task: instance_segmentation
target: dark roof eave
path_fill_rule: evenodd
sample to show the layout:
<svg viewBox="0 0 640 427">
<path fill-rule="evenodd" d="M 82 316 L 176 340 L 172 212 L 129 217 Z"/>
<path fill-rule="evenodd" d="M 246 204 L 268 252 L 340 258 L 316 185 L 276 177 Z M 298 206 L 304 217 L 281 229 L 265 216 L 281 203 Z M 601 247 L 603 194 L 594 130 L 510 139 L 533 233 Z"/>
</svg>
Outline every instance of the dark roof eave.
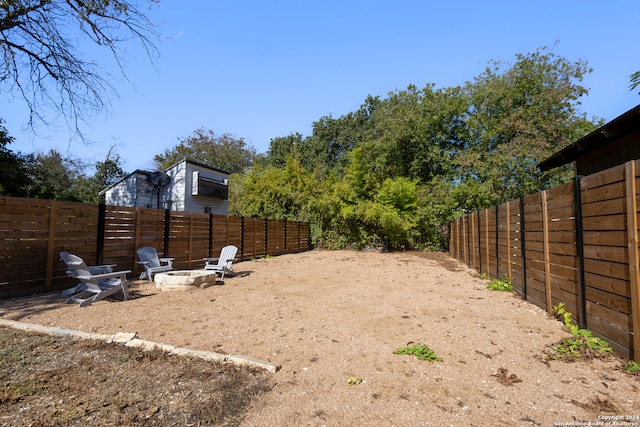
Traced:
<svg viewBox="0 0 640 427">
<path fill-rule="evenodd" d="M 538 164 L 538 168 L 543 172 L 556 168 L 575 161 L 580 157 L 617 139 L 639 128 L 640 128 L 640 105 L 639 105 L 599 128 L 543 161 Z"/>
</svg>

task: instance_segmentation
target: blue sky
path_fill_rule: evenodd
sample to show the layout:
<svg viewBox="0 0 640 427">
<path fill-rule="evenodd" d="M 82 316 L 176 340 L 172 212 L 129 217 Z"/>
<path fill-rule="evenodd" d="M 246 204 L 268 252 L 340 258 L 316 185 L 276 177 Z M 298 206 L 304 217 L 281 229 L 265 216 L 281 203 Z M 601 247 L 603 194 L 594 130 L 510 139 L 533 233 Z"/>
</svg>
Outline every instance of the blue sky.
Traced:
<svg viewBox="0 0 640 427">
<path fill-rule="evenodd" d="M 356 110 L 369 94 L 384 97 L 392 91 L 405 89 L 409 83 L 421 87 L 432 82 L 438 87 L 459 86 L 479 75 L 491 60 L 513 61 L 517 53 L 527 54 L 543 46 L 572 61 L 585 60 L 594 71 L 583 82 L 591 91 L 582 101 L 581 111 L 608 121 L 640 103 L 638 91 L 629 91 L 629 75 L 640 69 L 640 45 L 637 34 L 640 5 L 639 1 L 544 0 L 532 2 L 510 1 L 325 1 L 260 1 L 164 0 L 150 11 L 153 21 L 163 22 L 159 30 L 172 38 L 157 43 L 161 54 L 154 68 L 139 51 L 130 50 L 133 61 L 125 69 L 134 86 L 124 83 L 119 88 L 120 97 L 111 101 L 110 113 L 92 120 L 83 131 L 92 144 L 70 139 L 68 130 L 39 128 L 37 136 L 23 130 L 29 114 L 20 100 L 7 101 L 7 93 L 0 93 L 0 115 L 14 141 L 8 148 L 24 153 L 56 149 L 91 162 L 102 160 L 112 145 L 124 161 L 124 170 L 151 169 L 153 156 L 169 149 L 201 127 L 219 133 L 230 133 L 251 143 L 259 153 L 267 151 L 270 139 L 298 132 L 309 136 L 313 122 L 328 114 L 337 117 Z M 96 62 L 105 60 L 99 50 L 90 50 Z M 107 60 L 106 69 L 113 72 Z"/>
</svg>

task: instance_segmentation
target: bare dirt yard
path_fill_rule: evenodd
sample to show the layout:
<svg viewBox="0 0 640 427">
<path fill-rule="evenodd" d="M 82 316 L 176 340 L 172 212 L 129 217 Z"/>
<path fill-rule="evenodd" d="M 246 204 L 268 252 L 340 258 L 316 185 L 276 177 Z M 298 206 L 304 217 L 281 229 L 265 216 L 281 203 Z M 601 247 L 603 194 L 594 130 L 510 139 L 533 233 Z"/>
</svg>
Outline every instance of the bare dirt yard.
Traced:
<svg viewBox="0 0 640 427">
<path fill-rule="evenodd" d="M 118 425 L 341 426 L 346 425 L 443 426 L 520 426 L 603 425 L 612 421 L 640 425 L 640 377 L 624 372 L 619 357 L 583 358 L 572 362 L 548 360 L 552 345 L 570 336 L 561 322 L 511 293 L 490 291 L 476 273 L 443 254 L 313 251 L 234 264 L 237 277 L 225 277 L 224 284 L 188 292 L 160 292 L 148 281 L 132 281 L 130 300 L 102 300 L 87 308 L 65 305 L 59 292 L 0 301 L 0 318 L 103 334 L 134 331 L 140 339 L 226 354 L 239 354 L 282 365 L 275 373 L 100 342 L 36 335 L 0 327 L 0 374 L 4 383 L 0 396 L 0 424 L 9 426 L 88 425 Z M 423 361 L 412 355 L 393 354 L 398 348 L 425 343 L 442 361 Z"/>
</svg>

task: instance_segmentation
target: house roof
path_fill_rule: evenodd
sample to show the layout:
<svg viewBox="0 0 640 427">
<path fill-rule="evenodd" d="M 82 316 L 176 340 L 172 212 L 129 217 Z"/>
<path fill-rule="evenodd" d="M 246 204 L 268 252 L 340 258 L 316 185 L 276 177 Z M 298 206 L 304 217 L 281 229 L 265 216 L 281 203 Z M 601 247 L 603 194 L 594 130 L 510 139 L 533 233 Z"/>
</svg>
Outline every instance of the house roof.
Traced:
<svg viewBox="0 0 640 427">
<path fill-rule="evenodd" d="M 174 167 L 183 162 L 185 162 L 193 164 L 202 167 L 207 168 L 214 171 L 228 175 L 232 174 L 228 171 L 215 167 L 187 158 L 185 158 L 166 169 L 164 170 L 166 171 Z"/>
<path fill-rule="evenodd" d="M 640 104 L 594 131 L 546 159 L 538 164 L 538 168 L 544 172 L 575 161 L 579 158 L 595 150 L 603 147 L 634 131 L 640 129 Z"/>
</svg>

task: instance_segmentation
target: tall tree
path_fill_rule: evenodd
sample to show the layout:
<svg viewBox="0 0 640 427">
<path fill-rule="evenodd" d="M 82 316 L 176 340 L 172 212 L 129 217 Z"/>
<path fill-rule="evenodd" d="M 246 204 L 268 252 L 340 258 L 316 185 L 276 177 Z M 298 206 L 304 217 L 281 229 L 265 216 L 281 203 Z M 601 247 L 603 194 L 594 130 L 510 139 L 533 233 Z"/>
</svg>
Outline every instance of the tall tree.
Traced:
<svg viewBox="0 0 640 427">
<path fill-rule="evenodd" d="M 0 195 L 22 197 L 26 196 L 26 185 L 30 182 L 26 173 L 25 161 L 24 157 L 11 151 L 7 146 L 13 142 L 13 137 L 10 136 L 3 124 L 3 120 L 0 118 Z"/>
<path fill-rule="evenodd" d="M 115 95 L 112 77 L 91 58 L 83 60 L 79 44 L 87 41 L 108 50 L 123 73 L 129 42 L 138 41 L 149 58 L 153 60 L 157 53 L 154 43 L 160 35 L 155 31 L 156 27 L 137 4 L 157 4 L 160 0 L 127 1 L 116 0 L 5 0 L 0 2 L 0 53 L 3 59 L 0 65 L 0 87 L 6 92 L 23 99 L 30 109 L 29 125 L 33 128 L 34 121 L 49 123 L 44 112 L 50 107 L 65 118 L 70 129 L 80 135 L 79 123 L 91 115 L 102 111 L 106 105 L 108 95 Z"/>
<path fill-rule="evenodd" d="M 356 111 L 348 113 L 338 118 L 334 118 L 330 115 L 322 117 L 317 121 L 313 123 L 312 136 L 306 140 L 301 151 L 303 163 L 314 168 L 321 168 L 327 170 L 335 170 L 344 168 L 347 163 L 347 154 L 361 144 L 372 139 L 376 130 L 374 119 L 374 114 L 381 104 L 380 98 L 369 95 L 361 106 Z"/>
<path fill-rule="evenodd" d="M 103 199 L 100 195 L 100 191 L 117 182 L 126 176 L 122 166 L 122 160 L 119 154 L 116 153 L 114 147 L 111 147 L 103 160 L 96 162 L 94 166 L 94 175 L 90 176 L 80 175 L 74 183 L 75 193 L 79 201 L 87 203 L 98 203 Z"/>
<path fill-rule="evenodd" d="M 381 106 L 375 111 L 375 122 L 379 137 L 373 140 L 368 151 L 369 162 L 375 165 L 373 169 L 387 177 L 401 176 L 427 183 L 436 177 L 449 174 L 451 167 L 451 157 L 459 148 L 464 137 L 464 116 L 468 109 L 468 101 L 459 88 L 435 89 L 435 85 L 430 84 L 419 90 L 415 85 L 409 85 L 406 90 L 390 93 L 388 98 L 381 102 Z"/>
<path fill-rule="evenodd" d="M 28 156 L 27 166 L 30 182 L 27 187 L 27 197 L 42 199 L 72 201 L 81 201 L 76 189 L 76 183 L 78 179 L 83 176 L 82 171 L 83 165 L 68 157 L 65 157 L 57 151 L 53 149 L 46 153 L 32 154 Z"/>
<path fill-rule="evenodd" d="M 293 133 L 283 137 L 272 138 L 270 142 L 270 146 L 265 158 L 266 164 L 278 167 L 284 167 L 289 157 L 301 157 L 301 145 L 303 144 L 304 138 L 301 133 Z"/>
<path fill-rule="evenodd" d="M 278 160 L 264 168 L 254 168 L 233 194 L 235 212 L 252 216 L 260 212 L 287 217 L 301 211 L 315 222 L 312 231 L 315 241 L 334 247 L 377 245 L 385 244 L 393 248 L 413 248 L 436 247 L 446 242 L 441 224 L 465 210 L 474 210 L 549 188 L 568 179 L 567 169 L 542 174 L 537 167 L 537 163 L 599 126 L 579 111 L 579 99 L 588 93 L 581 81 L 590 70 L 583 61 L 572 62 L 543 48 L 529 54 L 518 54 L 514 63 L 492 62 L 476 79 L 461 86 L 438 89 L 430 84 L 421 89 L 411 84 L 406 90 L 390 93 L 387 99 L 369 99 L 364 108 L 336 119 L 329 116 L 314 122 L 313 135 L 305 139 L 298 135 L 279 139 L 272 146 L 268 157 Z M 292 160 L 306 169 L 313 184 L 290 188 Z M 315 174 L 318 162 L 333 168 L 329 174 Z"/>
<path fill-rule="evenodd" d="M 231 180 L 230 197 L 230 214 L 292 220 L 309 221 L 312 213 L 312 200 L 319 195 L 319 189 L 318 182 L 314 180 L 312 175 L 304 168 L 298 158 L 289 156 L 282 168 L 271 165 L 259 165 L 243 174 L 234 175 Z"/>
<path fill-rule="evenodd" d="M 588 94 L 588 89 L 580 84 L 583 78 L 591 70 L 584 61 L 571 62 L 565 58 L 556 56 L 545 47 L 533 53 L 516 55 L 516 63 L 492 62 L 483 73 L 465 86 L 470 102 L 466 122 L 467 142 L 456 160 L 458 168 L 454 179 L 462 181 L 473 180 L 487 187 L 487 193 L 493 195 L 492 204 L 512 200 L 521 195 L 531 194 L 559 183 L 567 178 L 566 171 L 558 170 L 543 174 L 537 168 L 538 163 L 597 127 L 579 111 L 579 98 Z"/>
<path fill-rule="evenodd" d="M 165 169 L 182 159 L 187 158 L 204 163 L 210 166 L 222 169 L 231 173 L 240 173 L 250 167 L 257 156 L 256 149 L 242 138 L 237 138 L 227 133 L 218 136 L 214 131 L 201 128 L 194 131 L 192 135 L 185 138 L 179 138 L 180 143 L 172 149 L 165 150 L 165 153 L 154 156 L 154 163 L 158 169 Z"/>
</svg>

